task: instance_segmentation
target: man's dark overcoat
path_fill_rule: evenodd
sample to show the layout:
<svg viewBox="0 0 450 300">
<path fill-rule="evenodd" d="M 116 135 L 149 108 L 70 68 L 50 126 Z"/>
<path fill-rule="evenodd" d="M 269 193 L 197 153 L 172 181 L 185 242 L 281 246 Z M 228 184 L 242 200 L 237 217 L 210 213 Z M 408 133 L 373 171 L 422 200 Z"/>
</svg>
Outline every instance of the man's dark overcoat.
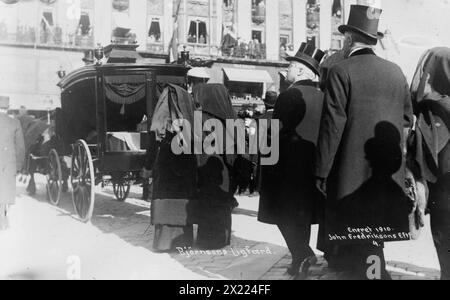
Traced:
<svg viewBox="0 0 450 300">
<path fill-rule="evenodd" d="M 304 102 L 306 110 L 300 125 L 293 124 L 297 135 L 283 134 L 283 129 L 280 138 L 280 159 L 277 166 L 262 166 L 261 175 L 259 222 L 278 225 L 296 218 L 307 218 L 306 222 L 310 221 L 313 216 L 314 206 L 317 194 L 314 184 L 313 168 L 315 152 L 318 136 L 323 105 L 323 94 L 316 83 L 307 80 L 295 83 L 286 91 L 279 96 L 273 117 L 277 118 L 277 109 L 289 110 L 289 107 L 284 107 L 293 101 Z M 296 122 L 296 118 L 292 118 L 292 122 Z M 285 127 L 290 125 L 284 123 Z"/>
<path fill-rule="evenodd" d="M 325 227 L 326 233 L 340 227 L 335 222 L 345 225 L 352 225 L 335 214 L 342 210 L 343 203 L 355 203 L 355 196 L 359 196 L 362 203 L 370 199 L 380 205 L 369 205 L 374 212 L 382 212 L 391 208 L 386 207 L 387 187 L 394 182 L 399 187 L 394 192 L 400 196 L 394 197 L 398 203 L 393 203 L 396 209 L 403 208 L 405 199 L 397 191 L 404 189 L 404 160 L 402 156 L 402 146 L 405 139 L 403 129 L 412 125 L 412 105 L 407 81 L 400 68 L 394 64 L 376 56 L 372 50 L 364 49 L 358 51 L 345 60 L 331 68 L 328 75 L 324 107 L 319 138 L 315 172 L 317 177 L 328 179 L 326 213 L 327 222 Z M 379 195 L 362 195 L 363 190 L 379 191 Z M 380 183 L 380 190 L 373 187 L 367 188 L 367 184 L 375 184 Z M 351 212 L 353 207 L 345 207 L 347 217 Z M 354 224 L 361 224 L 361 220 L 356 218 Z"/>
</svg>

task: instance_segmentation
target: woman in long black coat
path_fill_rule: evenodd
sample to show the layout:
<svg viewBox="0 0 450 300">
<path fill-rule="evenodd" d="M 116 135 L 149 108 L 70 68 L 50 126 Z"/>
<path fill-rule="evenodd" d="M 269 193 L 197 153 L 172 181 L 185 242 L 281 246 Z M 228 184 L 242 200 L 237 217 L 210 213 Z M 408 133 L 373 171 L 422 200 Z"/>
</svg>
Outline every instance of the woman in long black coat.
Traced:
<svg viewBox="0 0 450 300">
<path fill-rule="evenodd" d="M 207 249 L 219 249 L 229 245 L 231 241 L 232 221 L 232 210 L 237 206 L 237 202 L 234 196 L 235 186 L 232 176 L 232 171 L 235 159 L 235 155 L 226 155 L 226 146 L 234 147 L 234 145 L 227 145 L 225 142 L 223 146 L 217 154 L 213 155 L 206 154 L 203 148 L 203 154 L 198 155 L 198 162 L 199 166 L 198 171 L 197 194 L 196 194 L 198 217 L 198 230 L 197 245 L 202 248 Z M 202 123 L 213 120 L 218 120 L 222 125 L 225 131 L 216 133 L 225 135 L 232 134 L 226 130 L 226 121 L 236 119 L 229 94 L 224 85 L 220 84 L 201 84 L 194 87 L 193 92 L 194 98 L 198 105 L 202 111 Z M 203 142 L 208 137 L 210 133 L 204 133 L 203 138 Z M 217 142 L 215 146 L 220 146 Z M 215 127 L 215 131 L 219 130 Z"/>
<path fill-rule="evenodd" d="M 429 190 L 429 209 L 431 213 L 431 226 L 435 244 L 441 268 L 441 279 L 450 280 L 450 155 L 450 48 L 435 48 L 428 51 L 423 57 L 419 65 L 411 88 L 416 116 L 418 118 L 415 144 L 410 153 L 414 159 L 416 166 L 413 170 L 418 179 L 428 182 Z"/>
<path fill-rule="evenodd" d="M 314 184 L 313 169 L 315 150 L 315 145 L 298 134 L 296 130 L 304 118 L 307 108 L 302 92 L 298 89 L 291 89 L 280 96 L 276 105 L 273 118 L 279 120 L 282 128 L 280 132 L 280 155 L 278 163 L 273 166 L 262 166 L 261 175 L 260 202 L 258 221 L 278 226 L 288 246 L 293 258 L 292 265 L 288 273 L 294 276 L 298 274 L 302 263 L 315 256 L 309 245 L 314 204 L 317 194 Z"/>
<path fill-rule="evenodd" d="M 153 186 L 151 208 L 151 222 L 155 229 L 153 247 L 157 251 L 175 251 L 177 247 L 189 247 L 193 245 L 194 240 L 193 226 L 196 222 L 195 217 L 195 198 L 197 161 L 194 154 L 185 154 L 177 155 L 173 153 L 171 145 L 176 133 L 168 130 L 166 125 L 172 122 L 174 111 L 179 111 L 177 118 L 188 120 L 192 125 L 195 107 L 192 97 L 182 88 L 170 85 L 160 98 L 155 114 L 152 121 L 151 140 L 147 155 L 145 167 L 146 171 L 153 170 Z M 185 139 L 189 141 L 192 137 L 186 136 Z"/>
</svg>

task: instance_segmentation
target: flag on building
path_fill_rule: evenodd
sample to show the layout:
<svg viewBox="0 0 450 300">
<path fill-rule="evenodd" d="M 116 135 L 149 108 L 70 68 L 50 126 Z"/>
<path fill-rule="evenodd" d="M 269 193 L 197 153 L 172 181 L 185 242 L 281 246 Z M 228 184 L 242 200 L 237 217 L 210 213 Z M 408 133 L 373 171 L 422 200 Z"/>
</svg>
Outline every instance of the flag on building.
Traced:
<svg viewBox="0 0 450 300">
<path fill-rule="evenodd" d="M 173 62 L 178 60 L 178 26 L 179 16 L 181 5 L 182 0 L 178 0 L 178 2 L 176 10 L 174 17 L 174 22 L 173 33 L 171 41 L 169 45 L 169 52 L 170 62 Z"/>
</svg>

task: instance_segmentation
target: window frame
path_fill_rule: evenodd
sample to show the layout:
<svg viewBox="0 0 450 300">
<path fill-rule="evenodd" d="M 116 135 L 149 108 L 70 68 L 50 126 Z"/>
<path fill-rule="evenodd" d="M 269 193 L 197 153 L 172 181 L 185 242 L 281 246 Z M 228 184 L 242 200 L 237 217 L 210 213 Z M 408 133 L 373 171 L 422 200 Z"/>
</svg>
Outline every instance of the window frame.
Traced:
<svg viewBox="0 0 450 300">
<path fill-rule="evenodd" d="M 203 17 L 189 16 L 187 19 L 187 25 L 186 30 L 187 28 L 186 36 L 186 40 L 188 45 L 202 46 L 206 46 L 205 47 L 210 45 L 210 24 L 208 18 Z M 200 36 L 196 36 L 196 42 L 189 42 L 188 40 L 190 27 L 192 22 L 197 22 L 197 26 L 196 30 L 198 34 L 199 32 L 199 24 L 203 22 L 204 24 L 205 22 L 206 30 L 206 35 L 205 39 L 206 43 L 200 43 L 199 40 Z"/>
</svg>

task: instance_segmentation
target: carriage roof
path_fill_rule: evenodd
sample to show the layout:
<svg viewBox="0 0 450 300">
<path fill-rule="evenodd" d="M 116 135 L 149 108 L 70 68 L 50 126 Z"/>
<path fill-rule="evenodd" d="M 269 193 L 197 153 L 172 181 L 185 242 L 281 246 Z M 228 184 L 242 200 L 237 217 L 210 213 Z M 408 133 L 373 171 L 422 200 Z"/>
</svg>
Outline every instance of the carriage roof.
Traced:
<svg viewBox="0 0 450 300">
<path fill-rule="evenodd" d="M 170 75 L 177 74 L 178 76 L 187 74 L 188 68 L 182 65 L 168 64 L 134 64 L 136 63 L 126 64 L 121 63 L 111 64 L 110 63 L 98 66 L 94 66 L 96 65 L 82 67 L 70 73 L 61 80 L 58 85 L 63 91 L 69 89 L 79 83 L 86 81 L 94 80 L 99 74 L 109 73 L 117 75 L 125 75 L 142 71 L 156 71 L 157 75 L 158 73 Z"/>
</svg>

